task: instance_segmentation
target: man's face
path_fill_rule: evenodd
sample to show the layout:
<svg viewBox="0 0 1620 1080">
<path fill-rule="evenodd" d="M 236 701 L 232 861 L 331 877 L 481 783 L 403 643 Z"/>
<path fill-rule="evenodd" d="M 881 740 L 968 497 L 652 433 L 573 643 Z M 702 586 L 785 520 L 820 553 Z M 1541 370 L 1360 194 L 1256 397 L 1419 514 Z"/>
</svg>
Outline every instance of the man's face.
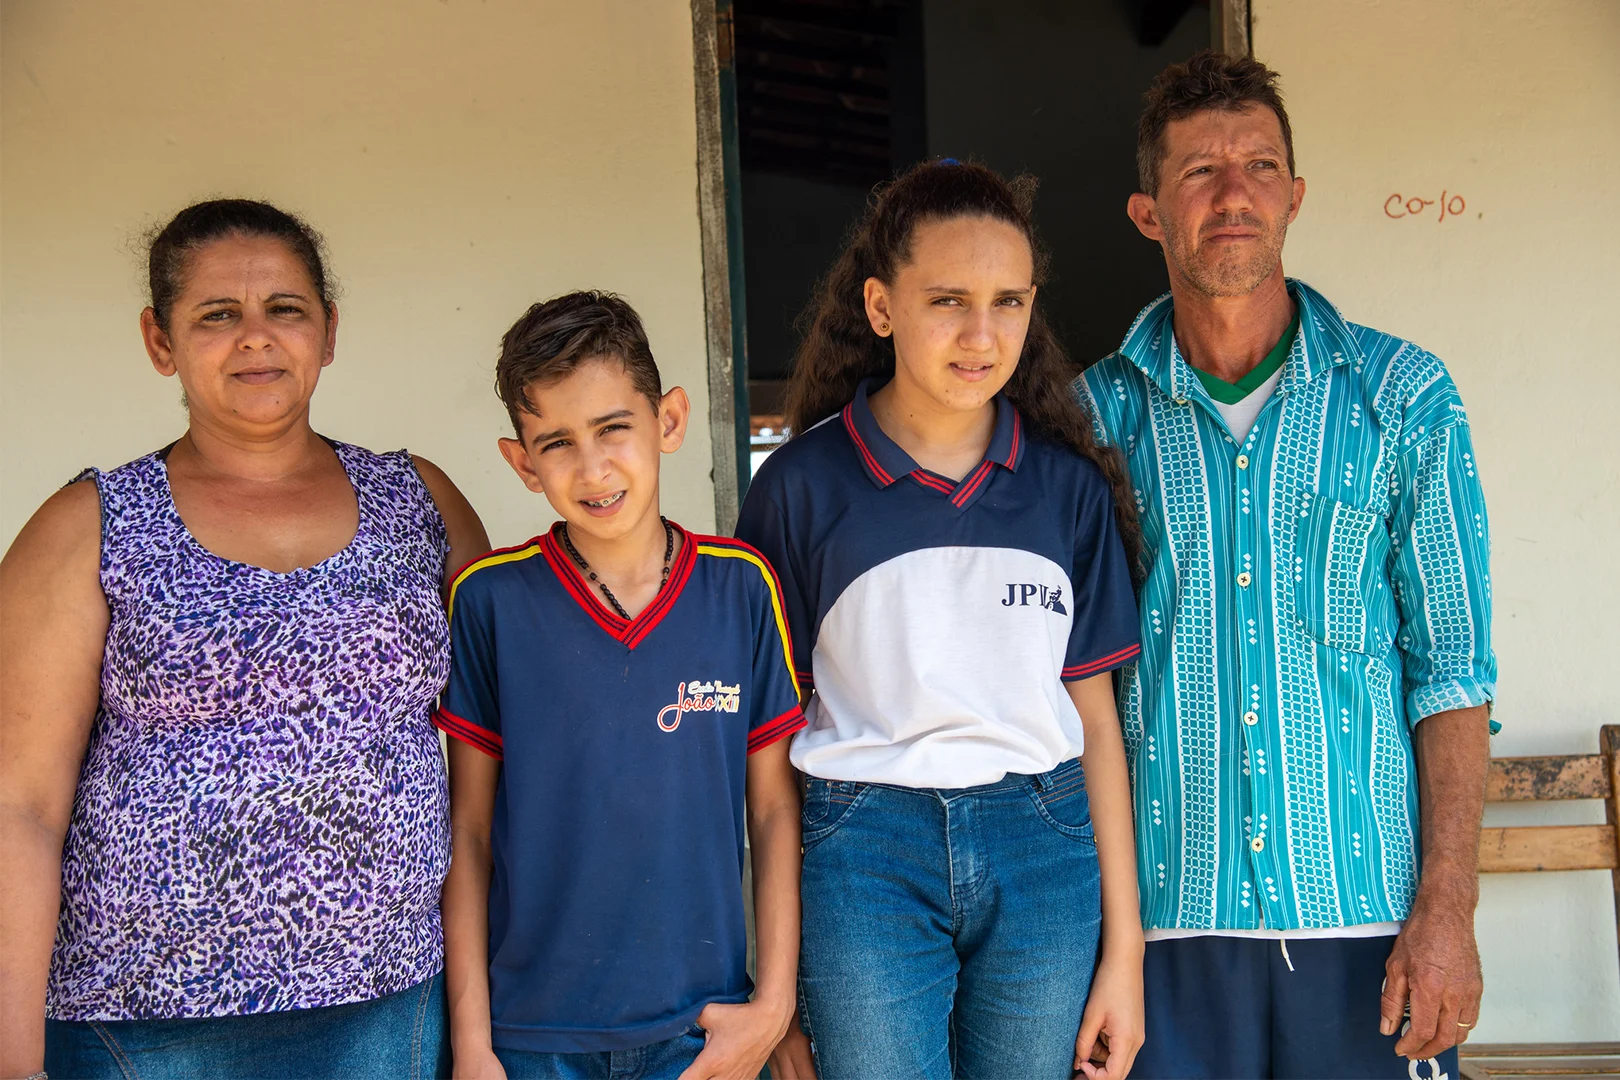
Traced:
<svg viewBox="0 0 1620 1080">
<path fill-rule="evenodd" d="M 1238 111 L 1208 109 L 1168 124 L 1157 196 L 1133 195 L 1128 212 L 1143 234 L 1162 243 L 1172 278 L 1210 298 L 1248 295 L 1278 271 L 1287 228 L 1297 215 L 1304 193 L 1304 180 L 1291 176 L 1280 123 L 1272 109 L 1258 104 Z"/>
</svg>

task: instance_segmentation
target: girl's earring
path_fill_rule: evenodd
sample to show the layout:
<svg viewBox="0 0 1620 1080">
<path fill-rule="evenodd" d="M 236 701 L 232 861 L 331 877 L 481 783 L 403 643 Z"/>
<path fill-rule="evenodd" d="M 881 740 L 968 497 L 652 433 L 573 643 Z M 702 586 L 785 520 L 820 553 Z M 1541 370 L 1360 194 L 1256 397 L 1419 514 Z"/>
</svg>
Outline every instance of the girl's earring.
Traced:
<svg viewBox="0 0 1620 1080">
<path fill-rule="evenodd" d="M 882 322 L 880 325 L 879 332 L 885 334 L 889 331 L 889 324 L 886 322 Z"/>
</svg>

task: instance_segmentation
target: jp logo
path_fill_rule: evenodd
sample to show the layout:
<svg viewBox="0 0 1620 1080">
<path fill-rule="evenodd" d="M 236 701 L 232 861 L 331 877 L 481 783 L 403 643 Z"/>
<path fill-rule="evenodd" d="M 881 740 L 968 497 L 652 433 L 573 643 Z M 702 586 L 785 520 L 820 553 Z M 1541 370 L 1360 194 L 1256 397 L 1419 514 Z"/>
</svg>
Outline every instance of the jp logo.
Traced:
<svg viewBox="0 0 1620 1080">
<path fill-rule="evenodd" d="M 1063 602 L 1063 587 L 1049 588 L 1045 585 L 1022 583 L 1008 583 L 1007 588 L 1007 596 L 999 602 L 1004 606 L 1016 606 L 1025 607 L 1034 605 L 1062 615 L 1069 614 Z"/>
</svg>

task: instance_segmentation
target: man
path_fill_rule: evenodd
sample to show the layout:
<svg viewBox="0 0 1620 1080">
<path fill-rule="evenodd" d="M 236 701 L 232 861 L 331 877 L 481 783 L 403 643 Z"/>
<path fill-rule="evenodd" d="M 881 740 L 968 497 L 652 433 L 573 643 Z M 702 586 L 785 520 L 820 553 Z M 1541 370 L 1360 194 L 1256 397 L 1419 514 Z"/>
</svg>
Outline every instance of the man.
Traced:
<svg viewBox="0 0 1620 1080">
<path fill-rule="evenodd" d="M 1496 661 L 1489 645 L 1488 531 L 1466 413 L 1442 362 L 1410 343 L 1345 321 L 1320 293 L 1283 276 L 1280 251 L 1305 195 L 1275 74 L 1257 61 L 1205 52 L 1162 73 L 1149 93 L 1139 133 L 1140 192 L 1129 199 L 1129 217 L 1166 257 L 1172 291 L 1142 312 L 1120 348 L 1076 382 L 1105 439 L 1128 457 L 1146 540 L 1141 662 L 1125 671 L 1121 697 L 1133 770 L 1146 950 L 1147 1039 L 1133 1077 L 1458 1076 L 1455 1049 L 1477 1017 L 1482 984 L 1472 918 Z"/>
</svg>

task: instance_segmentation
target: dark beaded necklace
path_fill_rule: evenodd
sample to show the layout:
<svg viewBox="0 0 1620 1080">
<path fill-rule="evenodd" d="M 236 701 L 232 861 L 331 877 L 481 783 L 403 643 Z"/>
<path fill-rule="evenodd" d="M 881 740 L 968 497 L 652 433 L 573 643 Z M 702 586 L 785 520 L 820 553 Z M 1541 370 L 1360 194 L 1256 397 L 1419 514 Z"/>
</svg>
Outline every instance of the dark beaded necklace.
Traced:
<svg viewBox="0 0 1620 1080">
<path fill-rule="evenodd" d="M 631 621 L 631 617 L 609 588 L 590 567 L 571 541 L 568 528 L 565 522 L 562 531 L 562 538 L 565 549 L 578 568 L 591 582 L 595 583 L 614 611 L 627 621 Z M 674 530 L 666 518 L 660 517 L 666 536 L 666 545 L 659 590 L 667 584 L 671 572 L 674 540 Z"/>
</svg>

